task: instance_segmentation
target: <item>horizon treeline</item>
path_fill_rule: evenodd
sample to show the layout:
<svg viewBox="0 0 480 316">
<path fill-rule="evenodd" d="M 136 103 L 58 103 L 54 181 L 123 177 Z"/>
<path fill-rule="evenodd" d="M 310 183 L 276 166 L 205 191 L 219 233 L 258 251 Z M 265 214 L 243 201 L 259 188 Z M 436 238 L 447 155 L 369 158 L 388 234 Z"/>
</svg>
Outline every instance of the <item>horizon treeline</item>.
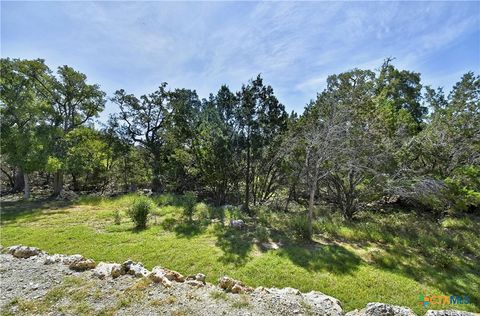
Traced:
<svg viewBox="0 0 480 316">
<path fill-rule="evenodd" d="M 1 155 L 2 191 L 21 192 L 29 198 L 32 186 L 46 188 L 56 196 L 66 189 L 82 192 L 125 192 L 149 188 L 155 193 L 168 192 L 178 194 L 193 191 L 202 199 L 216 205 L 241 204 L 245 213 L 252 214 L 254 207 L 268 203 L 286 211 L 292 201 L 305 206 L 311 223 L 315 206 L 320 203 L 331 206 L 348 219 L 353 218 L 356 212 L 382 200 L 395 200 L 408 206 L 443 214 L 450 212 L 479 211 L 480 204 L 480 77 L 472 72 L 465 73 L 448 93 L 422 84 L 420 73 L 397 69 L 388 58 L 377 71 L 356 69 L 328 77 L 326 87 L 308 104 L 302 114 L 288 113 L 275 96 L 273 88 L 259 76 L 244 84 L 239 91 L 232 91 L 225 84 L 205 99 L 200 99 L 195 90 L 184 88 L 169 89 L 166 83 L 161 83 L 157 90 L 143 96 L 136 96 L 121 88 L 108 97 L 97 84 L 87 84 L 87 76 L 68 66 L 59 67 L 54 73 L 41 59 L 26 60 L 3 58 L 1 62 Z M 104 110 L 107 99 L 117 105 L 119 110 L 103 126 L 95 127 L 92 120 Z"/>
</svg>

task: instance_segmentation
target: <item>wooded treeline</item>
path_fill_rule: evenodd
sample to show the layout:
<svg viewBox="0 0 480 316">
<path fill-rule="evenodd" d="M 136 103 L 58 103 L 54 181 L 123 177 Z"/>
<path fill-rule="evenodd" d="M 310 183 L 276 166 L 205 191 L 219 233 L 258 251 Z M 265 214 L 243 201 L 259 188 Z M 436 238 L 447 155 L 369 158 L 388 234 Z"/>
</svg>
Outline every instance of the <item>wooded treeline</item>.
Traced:
<svg viewBox="0 0 480 316">
<path fill-rule="evenodd" d="M 467 211 L 478 212 L 480 205 L 480 77 L 472 72 L 464 74 L 449 93 L 422 85 L 419 73 L 396 69 L 388 59 L 377 71 L 357 69 L 329 77 L 325 88 L 306 107 L 303 114 L 288 113 L 275 96 L 273 89 L 259 76 L 245 84 L 236 92 L 224 86 L 206 99 L 200 99 L 194 89 L 169 89 L 165 82 L 149 95 L 135 96 L 122 89 L 109 97 L 95 84 L 89 84 L 85 75 L 67 66 L 59 67 L 54 74 L 42 60 L 7 59 L 1 59 L 1 159 L 2 187 L 4 191 L 24 191 L 25 197 L 29 198 L 31 185 L 49 187 L 53 195 L 58 195 L 66 188 L 77 191 L 115 192 L 149 188 L 156 193 L 163 192 L 182 193 L 193 190 L 201 198 L 216 205 L 241 204 L 250 215 L 255 206 L 270 202 L 285 210 L 292 201 L 305 205 L 311 221 L 315 207 L 319 202 L 332 206 L 350 220 L 359 209 L 371 207 L 376 203 L 392 201 L 438 213 Z M 108 122 L 94 127 L 93 121 L 104 109 L 107 99 L 117 105 L 119 112 L 111 116 Z"/>
</svg>

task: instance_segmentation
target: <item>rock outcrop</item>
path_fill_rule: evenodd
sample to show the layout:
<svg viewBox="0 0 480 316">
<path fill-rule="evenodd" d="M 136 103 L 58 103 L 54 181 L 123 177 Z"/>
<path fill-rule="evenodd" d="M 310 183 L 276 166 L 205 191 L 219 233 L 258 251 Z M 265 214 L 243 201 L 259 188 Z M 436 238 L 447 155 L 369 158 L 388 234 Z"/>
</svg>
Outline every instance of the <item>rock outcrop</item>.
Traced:
<svg viewBox="0 0 480 316">
<path fill-rule="evenodd" d="M 76 260 L 69 264 L 69 268 L 76 271 L 84 271 L 94 269 L 96 266 L 96 262 L 92 259 L 88 259 L 82 258 L 84 259 Z"/>
<path fill-rule="evenodd" d="M 345 315 L 347 316 L 416 316 L 416 314 L 410 309 L 406 307 L 391 305 L 383 303 L 374 302 L 372 303 L 368 303 L 364 309 L 360 310 L 355 310 L 350 312 Z"/>
<path fill-rule="evenodd" d="M 28 258 L 30 257 L 39 255 L 41 252 L 38 248 L 25 246 L 20 245 L 17 245 L 9 247 L 8 253 L 13 255 L 14 257 L 19 258 Z"/>
<path fill-rule="evenodd" d="M 116 263 L 110 263 L 100 262 L 93 271 L 93 275 L 101 279 L 104 279 L 108 277 L 116 278 L 120 276 L 125 274 L 125 272 L 121 265 Z"/>
<path fill-rule="evenodd" d="M 224 276 L 219 279 L 219 287 L 228 292 L 239 294 L 252 292 L 253 288 L 247 286 L 240 281 L 236 280 L 233 279 L 227 276 Z"/>
<path fill-rule="evenodd" d="M 138 277 L 147 277 L 149 273 L 149 271 L 144 267 L 142 263 L 138 262 L 138 263 L 133 261 L 129 259 L 123 263 L 122 264 L 122 270 L 126 273 L 124 274 L 129 274 Z"/>
<path fill-rule="evenodd" d="M 335 298 L 316 291 L 311 291 L 303 295 L 305 302 L 311 306 L 313 310 L 320 311 L 324 315 L 343 315 L 343 313 L 340 301 Z"/>
</svg>

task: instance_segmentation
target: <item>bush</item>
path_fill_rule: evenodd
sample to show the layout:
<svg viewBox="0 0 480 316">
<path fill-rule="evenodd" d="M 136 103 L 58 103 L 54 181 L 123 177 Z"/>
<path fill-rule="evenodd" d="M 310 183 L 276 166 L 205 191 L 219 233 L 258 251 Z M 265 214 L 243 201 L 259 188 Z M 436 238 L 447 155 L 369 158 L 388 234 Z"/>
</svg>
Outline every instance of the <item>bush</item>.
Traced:
<svg viewBox="0 0 480 316">
<path fill-rule="evenodd" d="M 210 209 L 206 203 L 201 202 L 197 204 L 196 204 L 194 208 L 194 213 L 196 213 L 197 218 L 203 221 L 207 222 L 212 218 Z"/>
<path fill-rule="evenodd" d="M 160 206 L 164 206 L 175 205 L 176 201 L 177 201 L 177 197 L 171 194 L 164 194 L 154 197 L 154 201 Z"/>
<path fill-rule="evenodd" d="M 134 201 L 132 206 L 127 212 L 128 215 L 134 223 L 136 228 L 141 229 L 145 228 L 147 226 L 148 216 L 151 211 L 152 211 L 153 207 L 153 203 L 149 198 L 145 197 L 140 197 Z"/>
<path fill-rule="evenodd" d="M 265 242 L 269 240 L 270 234 L 269 230 L 265 227 L 261 226 L 257 226 L 259 227 L 256 227 L 255 234 L 256 238 L 261 242 Z"/>
<path fill-rule="evenodd" d="M 115 225 L 120 225 L 121 223 L 121 217 L 120 212 L 119 210 L 115 210 L 113 214 L 114 222 Z"/>
<path fill-rule="evenodd" d="M 447 194 L 451 210 L 450 211 L 454 213 L 457 212 L 467 212 L 476 210 L 480 210 L 480 198 L 479 185 L 473 181 L 466 181 L 469 179 L 465 176 L 463 177 L 468 179 L 467 180 L 463 179 L 447 178 L 445 182 L 448 188 Z M 480 179 L 480 167 L 475 174 Z M 469 169 L 465 168 L 467 170 L 471 170 Z M 480 182 L 478 179 L 477 182 Z"/>
<path fill-rule="evenodd" d="M 210 219 L 216 219 L 220 220 L 220 222 L 224 223 L 225 213 L 225 209 L 222 207 L 209 207 L 209 215 Z"/>
<path fill-rule="evenodd" d="M 183 198 L 184 210 L 184 216 L 188 218 L 189 221 L 191 221 L 195 210 L 196 200 L 197 202 L 197 197 L 195 193 L 190 191 L 186 192 Z"/>
<path fill-rule="evenodd" d="M 299 216 L 294 216 L 289 222 L 289 228 L 295 237 L 305 240 L 309 240 L 310 236 L 308 228 L 308 219 L 306 215 L 297 215 Z"/>
</svg>

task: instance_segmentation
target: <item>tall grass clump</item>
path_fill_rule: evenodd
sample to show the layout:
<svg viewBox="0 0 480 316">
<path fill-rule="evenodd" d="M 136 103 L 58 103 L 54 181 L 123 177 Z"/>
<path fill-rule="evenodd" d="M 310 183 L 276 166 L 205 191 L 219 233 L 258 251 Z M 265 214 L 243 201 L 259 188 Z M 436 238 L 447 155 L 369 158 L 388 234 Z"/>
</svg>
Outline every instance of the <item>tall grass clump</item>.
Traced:
<svg viewBox="0 0 480 316">
<path fill-rule="evenodd" d="M 297 215 L 290 219 L 289 224 L 290 231 L 292 232 L 295 237 L 301 240 L 310 240 L 311 238 L 310 233 L 308 227 L 308 220 L 307 216 L 303 215 Z"/>
<path fill-rule="evenodd" d="M 142 229 L 146 228 L 149 214 L 151 213 L 154 207 L 153 203 L 150 198 L 144 197 L 138 197 L 133 203 L 131 207 L 128 209 L 127 213 L 130 218 L 135 225 L 135 229 Z"/>
</svg>

